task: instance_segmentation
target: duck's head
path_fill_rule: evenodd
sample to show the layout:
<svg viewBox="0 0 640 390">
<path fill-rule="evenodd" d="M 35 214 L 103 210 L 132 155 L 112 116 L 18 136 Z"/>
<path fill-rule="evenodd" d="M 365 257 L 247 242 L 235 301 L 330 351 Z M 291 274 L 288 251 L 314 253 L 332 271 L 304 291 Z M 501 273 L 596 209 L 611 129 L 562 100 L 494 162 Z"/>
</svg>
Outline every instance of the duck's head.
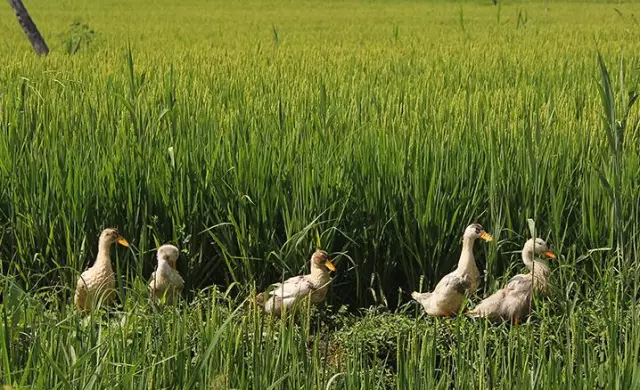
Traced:
<svg viewBox="0 0 640 390">
<path fill-rule="evenodd" d="M 523 248 L 523 252 L 529 253 L 533 253 L 534 257 L 543 255 L 548 258 L 555 259 L 556 255 L 552 252 L 550 250 L 547 243 L 541 238 L 530 238 L 525 244 Z"/>
<path fill-rule="evenodd" d="M 179 257 L 179 250 L 175 245 L 165 244 L 158 248 L 157 253 L 157 258 L 159 262 L 163 260 L 166 261 L 171 268 L 176 269 L 177 261 Z"/>
<path fill-rule="evenodd" d="M 327 272 L 332 271 L 336 271 L 336 269 L 332 262 L 329 260 L 327 251 L 321 250 L 316 250 L 312 256 L 311 261 L 311 266 L 314 267 L 319 268 Z"/>
<path fill-rule="evenodd" d="M 492 241 L 493 237 L 488 233 L 484 229 L 479 223 L 474 223 L 470 225 L 465 229 L 464 237 L 476 240 L 474 239 L 480 238 L 488 242 Z"/>
<path fill-rule="evenodd" d="M 117 243 L 127 248 L 129 245 L 127 241 L 116 228 L 108 228 L 103 230 L 100 236 L 99 241 L 101 245 L 105 245 L 109 246 L 113 244 L 113 243 Z"/>
</svg>

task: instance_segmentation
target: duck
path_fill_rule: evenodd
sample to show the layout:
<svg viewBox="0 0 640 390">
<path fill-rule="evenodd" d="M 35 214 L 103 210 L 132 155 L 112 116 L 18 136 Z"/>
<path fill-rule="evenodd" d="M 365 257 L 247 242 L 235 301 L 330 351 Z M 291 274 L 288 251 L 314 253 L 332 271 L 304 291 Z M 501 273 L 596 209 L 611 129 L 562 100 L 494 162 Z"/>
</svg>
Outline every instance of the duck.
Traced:
<svg viewBox="0 0 640 390">
<path fill-rule="evenodd" d="M 476 290 L 479 284 L 480 274 L 478 270 L 473 252 L 474 242 L 479 238 L 488 242 L 494 239 L 479 223 L 475 223 L 468 226 L 465 230 L 463 237 L 463 245 L 457 268 L 452 272 L 443 277 L 438 283 L 432 292 L 421 293 L 414 291 L 411 295 L 414 300 L 421 304 L 427 315 L 448 317 L 458 314 L 465 298 L 465 294 L 473 294 Z"/>
<path fill-rule="evenodd" d="M 176 265 L 179 255 L 179 250 L 175 245 L 165 244 L 158 248 L 156 255 L 157 259 L 157 268 L 151 275 L 151 279 L 148 285 L 149 293 L 149 298 L 151 303 L 162 302 L 166 305 L 174 305 L 180 298 L 184 285 L 184 281 L 180 274 L 176 269 Z"/>
<path fill-rule="evenodd" d="M 112 245 L 116 243 L 125 247 L 129 247 L 129 243 L 116 228 L 107 228 L 102 231 L 99 238 L 98 253 L 95 261 L 93 265 L 82 272 L 78 280 L 74 297 L 74 302 L 77 309 L 83 312 L 90 312 L 99 301 L 103 304 L 110 304 L 114 299 L 116 294 L 115 289 L 115 275 L 112 267 L 110 255 Z"/>
<path fill-rule="evenodd" d="M 313 254 L 310 261 L 310 274 L 297 276 L 288 279 L 281 283 L 277 283 L 270 285 L 274 288 L 269 292 L 265 292 L 258 294 L 257 299 L 258 304 L 262 306 L 265 313 L 276 315 L 280 315 L 285 310 L 289 310 L 297 303 L 308 297 L 313 305 L 321 302 L 326 298 L 328 291 L 328 286 L 331 280 L 330 272 L 336 271 L 334 264 L 329 260 L 327 251 L 321 250 L 316 250 Z M 265 303 L 265 295 L 269 297 Z"/>
<path fill-rule="evenodd" d="M 524 318 L 530 314 L 531 306 L 531 299 L 534 293 L 547 294 L 550 271 L 546 258 L 540 258 L 541 254 L 550 259 L 556 259 L 556 255 L 550 250 L 546 242 L 541 238 L 532 238 L 525 243 L 522 250 L 522 261 L 530 272 L 526 274 L 519 274 L 510 279 L 504 288 L 499 290 L 482 301 L 473 309 L 466 313 L 471 317 L 484 317 L 494 322 L 510 321 L 516 325 Z"/>
</svg>

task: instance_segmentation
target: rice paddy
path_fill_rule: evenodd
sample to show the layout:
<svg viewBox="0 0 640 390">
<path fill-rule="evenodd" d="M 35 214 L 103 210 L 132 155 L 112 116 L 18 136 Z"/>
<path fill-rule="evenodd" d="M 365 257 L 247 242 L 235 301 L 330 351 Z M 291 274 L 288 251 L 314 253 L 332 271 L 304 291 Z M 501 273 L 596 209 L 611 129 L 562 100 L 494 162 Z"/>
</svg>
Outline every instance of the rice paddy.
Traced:
<svg viewBox="0 0 640 390">
<path fill-rule="evenodd" d="M 410 389 L 462 388 L 627 389 L 640 387 L 639 271 L 640 229 L 640 124 L 635 98 L 640 74 L 638 5 L 631 2 L 465 1 L 264 1 L 32 0 L 25 4 L 52 51 L 46 58 L 35 56 L 8 5 L 0 6 L 0 261 L 1 273 L 0 382 L 9 388 Z M 546 239 L 558 256 L 551 266 L 549 297 L 535 299 L 530 320 L 518 326 L 496 325 L 475 318 L 428 318 L 410 297 L 412 290 L 428 291 L 457 264 L 464 228 L 477 221 L 496 238 L 474 249 L 483 276 L 479 292 L 465 304 L 472 307 L 524 269 L 518 250 L 532 234 Z M 326 301 L 295 316 L 274 318 L 263 315 L 251 297 L 274 282 L 307 272 L 316 246 L 329 252 L 337 268 Z M 98 235 L 106 227 L 117 227 L 131 246 L 111 250 L 117 293 L 116 307 L 86 315 L 76 312 L 72 299 L 79 274 L 96 259 Z M 182 304 L 160 311 L 147 304 L 147 283 L 155 265 L 155 248 L 170 242 L 182 251 L 177 267 L 185 281 Z"/>
</svg>

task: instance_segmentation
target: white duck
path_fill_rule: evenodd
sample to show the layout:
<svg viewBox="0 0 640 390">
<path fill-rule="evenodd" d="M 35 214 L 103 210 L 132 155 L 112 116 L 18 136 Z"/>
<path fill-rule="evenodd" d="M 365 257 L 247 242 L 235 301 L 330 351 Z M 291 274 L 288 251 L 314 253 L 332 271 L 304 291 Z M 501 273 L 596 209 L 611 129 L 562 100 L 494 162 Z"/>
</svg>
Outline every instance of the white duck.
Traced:
<svg viewBox="0 0 640 390">
<path fill-rule="evenodd" d="M 511 321 L 516 324 L 530 313 L 531 299 L 535 290 L 537 292 L 546 293 L 550 270 L 545 259 L 537 259 L 536 256 L 543 255 L 555 260 L 556 255 L 550 251 L 545 241 L 540 238 L 531 238 L 525 244 L 522 251 L 522 259 L 525 265 L 531 272 L 527 274 L 519 274 L 510 279 L 507 285 L 482 301 L 473 309 L 467 313 L 472 317 L 485 317 L 493 321 Z"/>
<path fill-rule="evenodd" d="M 93 266 L 85 270 L 78 279 L 74 299 L 75 305 L 80 311 L 89 312 L 95 304 L 101 301 L 104 305 L 112 302 L 115 297 L 115 275 L 112 268 L 110 256 L 111 246 L 115 243 L 128 247 L 128 242 L 121 235 L 117 229 L 109 228 L 103 231 L 100 236 L 97 258 Z"/>
<path fill-rule="evenodd" d="M 486 241 L 493 241 L 492 236 L 486 232 L 480 224 L 471 224 L 465 230 L 463 238 L 463 246 L 460 258 L 456 269 L 441 279 L 432 292 L 420 293 L 413 291 L 412 298 L 421 304 L 428 315 L 437 316 L 449 316 L 456 315 L 459 311 L 465 298 L 465 293 L 473 294 L 478 286 L 480 274 L 476 265 L 473 251 L 473 247 L 476 239 L 480 238 Z"/>
<path fill-rule="evenodd" d="M 310 274 L 293 277 L 286 280 L 282 283 L 277 283 L 272 286 L 276 287 L 268 293 L 269 299 L 264 303 L 264 292 L 257 296 L 258 303 L 264 306 L 264 312 L 279 315 L 284 307 L 287 310 L 291 309 L 294 304 L 306 297 L 309 297 L 312 304 L 319 303 L 325 299 L 328 291 L 328 285 L 330 281 L 330 271 L 335 271 L 336 269 L 332 262 L 328 258 L 328 253 L 322 250 L 318 250 L 312 255 L 311 262 L 311 269 Z"/>
<path fill-rule="evenodd" d="M 157 249 L 157 267 L 156 271 L 152 273 L 148 287 L 149 287 L 150 300 L 152 303 L 156 301 L 164 302 L 167 305 L 172 305 L 177 302 L 182 292 L 184 285 L 184 280 L 180 275 L 176 268 L 176 263 L 179 256 L 179 249 L 171 244 L 166 244 Z"/>
</svg>

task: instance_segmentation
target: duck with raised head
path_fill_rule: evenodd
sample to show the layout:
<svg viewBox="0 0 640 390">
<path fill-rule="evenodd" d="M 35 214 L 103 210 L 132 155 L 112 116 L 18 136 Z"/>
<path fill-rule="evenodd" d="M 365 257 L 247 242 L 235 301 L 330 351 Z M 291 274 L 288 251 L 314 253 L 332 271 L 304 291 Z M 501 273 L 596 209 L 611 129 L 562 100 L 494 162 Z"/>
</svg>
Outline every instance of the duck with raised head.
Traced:
<svg viewBox="0 0 640 390">
<path fill-rule="evenodd" d="M 148 286 L 151 304 L 157 301 L 168 305 L 172 305 L 176 303 L 181 295 L 184 285 L 184 281 L 177 270 L 177 261 L 179 257 L 179 250 L 175 245 L 165 244 L 158 248 L 156 255 L 157 259 L 157 269 L 151 274 L 151 279 Z"/>
<path fill-rule="evenodd" d="M 276 315 L 280 315 L 283 309 L 289 310 L 298 302 L 308 297 L 313 305 L 323 301 L 327 297 L 328 287 L 331 280 L 330 276 L 330 272 L 336 270 L 326 251 L 322 250 L 316 250 L 311 258 L 311 269 L 309 274 L 290 278 L 281 283 L 272 284 L 273 288 L 268 294 L 269 298 L 265 301 L 266 292 L 260 293 L 257 297 L 258 304 L 262 305 L 265 312 Z"/>
<path fill-rule="evenodd" d="M 124 239 L 118 230 L 113 228 L 108 228 L 103 230 L 100 236 L 97 257 L 93 265 L 83 272 L 78 280 L 74 297 L 74 302 L 78 310 L 85 312 L 90 312 L 96 303 L 109 304 L 115 299 L 115 275 L 112 267 L 110 255 L 112 244 L 117 243 L 128 248 L 129 245 L 126 239 Z"/>
<path fill-rule="evenodd" d="M 460 310 L 465 298 L 465 294 L 473 294 L 476 290 L 479 284 L 480 274 L 478 270 L 473 252 L 474 242 L 479 238 L 488 242 L 493 240 L 492 236 L 486 232 L 480 224 L 475 223 L 468 226 L 465 230 L 463 237 L 463 246 L 457 268 L 454 271 L 443 277 L 432 292 L 420 293 L 415 291 L 411 294 L 413 299 L 420 303 L 428 315 L 435 316 L 452 316 L 457 314 Z"/>
<path fill-rule="evenodd" d="M 509 321 L 517 324 L 524 318 L 530 314 L 532 297 L 535 292 L 546 294 L 550 271 L 546 259 L 541 257 L 542 254 L 547 258 L 555 259 L 556 255 L 550 251 L 546 242 L 540 238 L 527 240 L 522 250 L 522 260 L 530 272 L 526 274 L 519 274 L 510 279 L 507 285 L 482 301 L 473 309 L 466 313 L 472 317 L 485 317 L 494 322 Z"/>
</svg>

